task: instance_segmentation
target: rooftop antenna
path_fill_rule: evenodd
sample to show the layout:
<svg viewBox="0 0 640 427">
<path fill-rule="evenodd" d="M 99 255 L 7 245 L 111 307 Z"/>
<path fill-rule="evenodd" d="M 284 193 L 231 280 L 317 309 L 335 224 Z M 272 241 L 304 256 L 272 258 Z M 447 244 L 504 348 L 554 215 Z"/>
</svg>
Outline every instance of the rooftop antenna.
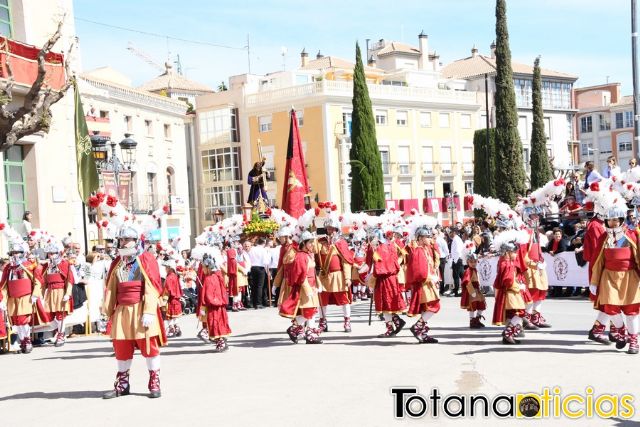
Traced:
<svg viewBox="0 0 640 427">
<path fill-rule="evenodd" d="M 283 46 L 281 46 L 282 65 L 282 70 L 285 71 L 286 69 L 286 55 L 288 50 L 287 47 Z"/>
<path fill-rule="evenodd" d="M 174 63 L 176 66 L 177 72 L 179 75 L 183 75 L 183 70 L 179 54 L 176 54 L 176 59 L 174 62 Z"/>
</svg>

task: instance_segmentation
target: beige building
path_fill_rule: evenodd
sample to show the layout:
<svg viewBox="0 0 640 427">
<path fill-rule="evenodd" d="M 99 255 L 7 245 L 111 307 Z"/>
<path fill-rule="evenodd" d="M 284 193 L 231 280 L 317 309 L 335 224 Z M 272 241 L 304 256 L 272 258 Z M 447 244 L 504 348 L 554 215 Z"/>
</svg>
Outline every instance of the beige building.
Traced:
<svg viewBox="0 0 640 427">
<path fill-rule="evenodd" d="M 198 136 L 202 162 L 200 193 L 203 210 L 201 221 L 204 225 L 214 220 L 212 212 L 221 205 L 227 212 L 239 212 L 248 191 L 246 177 L 253 163 L 259 159 L 258 139 L 271 176 L 267 188 L 269 197 L 276 205 L 280 204 L 289 127 L 289 111 L 292 106 L 296 109 L 311 188 L 310 200 L 331 200 L 344 210 L 350 210 L 350 174 L 349 154 L 351 130 L 353 61 L 319 54 L 312 61 L 303 49 L 299 69 L 272 73 L 264 76 L 244 75 L 230 77 L 228 91 L 197 98 Z M 448 79 L 445 85 L 440 76 L 438 55 L 429 50 L 427 36 L 420 34 L 418 47 L 381 40 L 369 48 L 369 65 L 364 68 L 373 105 L 378 142 L 383 167 L 385 194 L 389 204 L 407 210 L 413 207 L 423 209 L 426 199 L 438 199 L 437 205 L 442 206 L 442 199 L 447 193 L 456 192 L 463 194 L 473 189 L 473 131 L 483 125 L 478 123 L 480 106 L 476 92 L 464 90 L 465 81 Z M 222 132 L 218 133 L 216 117 L 220 117 Z M 213 165 L 210 160 L 212 151 L 218 157 Z"/>
<path fill-rule="evenodd" d="M 128 195 L 123 201 L 135 215 L 141 216 L 166 204 L 170 206 L 170 212 L 163 220 L 163 227 L 151 240 L 169 240 L 180 236 L 183 247 L 187 248 L 191 233 L 186 147 L 185 116 L 187 106 L 184 101 L 134 88 L 127 77 L 107 66 L 81 75 L 81 95 L 90 133 L 109 138 L 105 148 L 111 159 L 111 143 L 116 144 L 116 156 L 125 163 L 122 172 L 131 173 Z M 134 161 L 129 159 L 120 142 L 126 138 L 130 138 L 137 142 Z M 95 225 L 91 224 L 89 230 L 91 241 L 98 237 Z"/>
</svg>

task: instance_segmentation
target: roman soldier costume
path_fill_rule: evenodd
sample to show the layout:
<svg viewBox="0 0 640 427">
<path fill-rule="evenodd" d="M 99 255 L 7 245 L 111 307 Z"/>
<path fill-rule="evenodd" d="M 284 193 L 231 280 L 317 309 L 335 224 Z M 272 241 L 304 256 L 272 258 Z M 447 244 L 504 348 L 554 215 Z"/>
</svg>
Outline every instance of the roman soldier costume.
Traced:
<svg viewBox="0 0 640 427">
<path fill-rule="evenodd" d="M 44 282 L 45 296 L 44 295 L 45 309 L 49 314 L 54 324 L 56 332 L 55 344 L 56 348 L 65 344 L 65 316 L 73 311 L 73 307 L 72 288 L 75 282 L 72 267 L 68 261 L 62 258 L 61 253 L 65 248 L 58 242 L 53 241 L 44 248 L 48 258 L 47 263 L 42 266 L 44 278 Z"/>
<path fill-rule="evenodd" d="M 31 331 L 31 325 L 39 323 L 36 317 L 45 324 L 48 320 L 41 299 L 42 279 L 40 266 L 32 269 L 30 263 L 24 259 L 25 248 L 22 243 L 12 243 L 9 255 L 12 261 L 4 268 L 0 282 L 0 288 L 2 305 L 6 307 L 6 311 L 11 323 L 16 329 L 22 354 L 32 352 Z"/>
<path fill-rule="evenodd" d="M 476 265 L 478 258 L 474 251 L 475 247 L 472 243 L 468 243 L 465 247 L 465 258 L 468 266 L 463 275 L 462 283 L 460 307 L 469 313 L 470 324 L 470 328 L 474 329 L 486 327 L 481 321 L 484 318 L 482 314 L 486 309 L 486 303 L 485 298 L 481 291 Z"/>
<path fill-rule="evenodd" d="M 214 352 L 223 352 L 228 350 L 227 338 L 231 333 L 226 308 L 228 300 L 228 294 L 223 275 L 220 269 L 221 257 L 217 255 L 215 248 L 212 251 L 204 256 L 202 263 L 204 276 L 203 277 L 203 283 L 199 298 L 200 315 L 205 316 L 210 340 L 214 342 L 215 346 Z"/>
<path fill-rule="evenodd" d="M 162 286 L 157 260 L 148 252 L 143 252 L 137 241 L 139 237 L 138 231 L 129 226 L 124 226 L 118 234 L 119 244 L 119 255 L 112 263 L 106 281 L 103 311 L 111 320 L 111 335 L 118 367 L 117 375 L 113 390 L 102 396 L 108 399 L 130 394 L 129 371 L 132 361 L 134 351 L 137 347 L 145 358 L 149 374 L 149 397 L 156 398 L 161 396 L 159 375 L 160 365 L 160 346 L 167 342 L 159 306 L 159 299 L 162 292 Z"/>
<path fill-rule="evenodd" d="M 640 305 L 640 276 L 637 271 L 640 264 L 640 252 L 638 248 L 638 232 L 627 229 L 623 222 L 626 215 L 626 203 L 618 201 L 610 204 L 610 208 L 607 214 L 607 231 L 599 241 L 598 255 L 594 263 L 590 283 L 590 292 L 595 295 L 594 307 L 610 316 L 625 314 L 626 326 L 618 324 L 614 336 L 617 348 L 622 349 L 629 343 L 628 354 L 637 354 L 639 350 L 638 340 Z"/>
<path fill-rule="evenodd" d="M 367 264 L 372 266 L 371 278 L 369 282 L 370 287 L 374 287 L 374 302 L 376 312 L 382 315 L 385 322 L 386 331 L 382 334 L 378 337 L 385 338 L 392 337 L 398 334 L 407 323 L 398 316 L 406 311 L 406 305 L 400 288 L 397 281 L 397 274 L 400 268 L 398 261 L 397 251 L 394 244 L 388 242 L 383 235 L 381 230 L 377 230 L 377 243 L 371 245 L 368 250 L 367 255 Z"/>
<path fill-rule="evenodd" d="M 319 303 L 318 290 L 318 281 L 316 275 L 314 253 L 317 243 L 314 236 L 308 230 L 301 233 L 299 249 L 291 265 L 289 276 L 289 291 L 280 304 L 279 311 L 280 315 L 297 321 L 286 330 L 292 342 L 296 343 L 303 335 L 307 344 L 322 344 L 320 336 L 321 329 L 316 326 L 316 316 Z"/>
<path fill-rule="evenodd" d="M 164 265 L 168 271 L 164 282 L 163 295 L 166 300 L 167 337 L 180 337 L 182 334 L 181 330 L 177 322 L 177 318 L 181 317 L 183 313 L 181 300 L 183 293 L 178 275 L 176 273 L 176 264 L 175 260 L 164 261 Z"/>
<path fill-rule="evenodd" d="M 354 262 L 353 255 L 345 239 L 338 236 L 341 228 L 340 222 L 336 218 L 330 217 L 325 222 L 325 227 L 329 235 L 320 241 L 320 250 L 317 256 L 320 268 L 320 273 L 319 277 L 322 290 L 320 294 L 321 314 L 319 327 L 323 332 L 328 330 L 326 315 L 328 306 L 333 305 L 342 307 L 344 319 L 343 327 L 345 332 L 351 332 L 351 304 L 352 300 L 351 285 L 352 266 Z"/>
<path fill-rule="evenodd" d="M 407 282 L 411 295 L 408 311 L 408 316 L 419 316 L 418 320 L 410 329 L 412 333 L 419 343 L 437 343 L 438 340 L 428 335 L 429 328 L 428 321 L 432 316 L 440 311 L 439 286 L 439 252 L 432 239 L 432 229 L 427 227 L 421 227 L 416 230 L 415 235 L 417 242 L 408 246 L 407 271 Z"/>
</svg>

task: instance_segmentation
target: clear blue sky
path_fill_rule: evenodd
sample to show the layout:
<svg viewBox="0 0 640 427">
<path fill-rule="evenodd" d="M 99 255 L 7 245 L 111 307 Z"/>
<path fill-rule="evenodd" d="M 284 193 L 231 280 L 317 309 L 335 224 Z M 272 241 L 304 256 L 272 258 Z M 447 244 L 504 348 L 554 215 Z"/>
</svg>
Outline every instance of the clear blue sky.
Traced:
<svg viewBox="0 0 640 427">
<path fill-rule="evenodd" d="M 362 1 L 328 0 L 324 1 L 284 0 L 265 1 L 247 0 L 224 1 L 216 0 L 108 0 L 74 0 L 75 17 L 175 37 L 240 48 L 244 47 L 249 33 L 251 47 L 251 72 L 259 74 L 281 70 L 283 65 L 282 46 L 288 51 L 284 59 L 288 70 L 299 65 L 299 53 L 304 47 L 312 58 L 318 52 L 353 60 L 356 39 L 363 46 L 367 38 L 403 41 L 417 46 L 417 36 L 423 29 L 429 36 L 430 49 L 436 49 L 444 64 L 468 56 L 474 43 L 484 55 L 495 36 L 495 0 L 448 0 Z M 508 20 L 513 61 L 530 63 L 540 54 L 542 67 L 578 75 L 577 87 L 612 81 L 621 82 L 624 95 L 632 92 L 631 59 L 630 0 L 508 0 Z M 247 72 L 247 50 L 230 49 L 166 39 L 110 28 L 76 19 L 76 29 L 79 37 L 84 71 L 108 65 L 130 76 L 137 85 L 157 76 L 158 72 L 126 49 L 129 41 L 160 63 L 166 60 L 168 50 L 174 58 L 179 53 L 186 76 L 214 87 L 229 76 Z"/>
</svg>

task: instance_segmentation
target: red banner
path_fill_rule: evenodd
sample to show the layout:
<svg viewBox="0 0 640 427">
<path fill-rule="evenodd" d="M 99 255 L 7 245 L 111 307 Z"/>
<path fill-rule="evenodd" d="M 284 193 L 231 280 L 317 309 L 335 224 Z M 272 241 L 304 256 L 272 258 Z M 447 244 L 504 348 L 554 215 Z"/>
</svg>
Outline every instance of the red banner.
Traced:
<svg viewBox="0 0 640 427">
<path fill-rule="evenodd" d="M 305 205 L 304 198 L 309 192 L 309 188 L 305 165 L 304 157 L 295 110 L 291 110 L 290 119 L 290 131 L 288 143 L 285 173 L 283 181 L 283 190 L 282 209 L 294 218 L 299 218 L 305 211 Z"/>
<path fill-rule="evenodd" d="M 116 196 L 125 209 L 129 209 L 130 191 L 132 176 L 131 172 L 127 171 L 121 172 L 118 175 L 119 186 L 116 186 L 116 182 L 115 173 L 112 171 L 102 171 L 102 177 L 105 194 L 109 196 Z"/>
</svg>

